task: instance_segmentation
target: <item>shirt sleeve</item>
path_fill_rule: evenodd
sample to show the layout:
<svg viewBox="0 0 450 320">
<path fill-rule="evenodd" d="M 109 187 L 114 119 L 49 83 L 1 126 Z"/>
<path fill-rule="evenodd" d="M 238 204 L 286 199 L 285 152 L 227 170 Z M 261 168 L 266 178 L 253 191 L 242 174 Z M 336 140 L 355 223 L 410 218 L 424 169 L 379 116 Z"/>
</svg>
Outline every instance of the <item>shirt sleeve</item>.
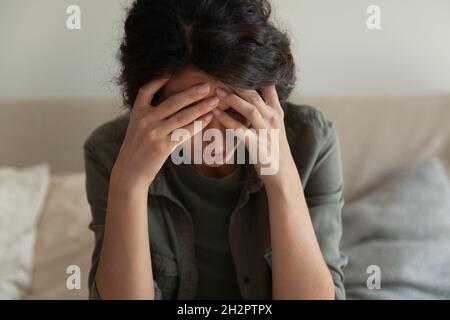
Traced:
<svg viewBox="0 0 450 320">
<path fill-rule="evenodd" d="M 320 246 L 323 257 L 329 268 L 334 282 L 336 299 L 345 299 L 344 276 L 343 270 L 348 262 L 348 258 L 340 249 L 340 245 L 342 234 L 342 209 L 344 205 L 344 200 L 342 195 L 343 187 L 343 179 L 340 148 L 339 140 L 337 131 L 333 122 L 324 120 L 325 127 L 322 131 L 321 147 L 304 191 L 314 229 Z"/>
<path fill-rule="evenodd" d="M 95 236 L 95 243 L 91 261 L 91 269 L 90 269 L 88 282 L 89 288 L 89 299 L 94 300 L 100 300 L 101 298 L 96 286 L 95 278 L 97 270 L 103 241 L 106 213 L 107 201 L 109 186 L 109 181 L 110 173 L 98 158 L 92 147 L 85 143 L 84 148 L 84 152 L 86 179 L 86 187 L 87 199 L 91 209 L 92 219 L 91 223 L 89 225 L 89 229 L 93 231 Z M 155 292 L 155 300 L 163 299 L 162 292 L 155 280 L 153 281 Z"/>
<path fill-rule="evenodd" d="M 343 270 L 348 262 L 348 258 L 340 249 L 340 243 L 342 235 L 342 209 L 344 204 L 344 200 L 342 196 L 343 180 L 339 140 L 336 128 L 332 122 L 327 121 L 322 118 L 324 125 L 317 125 L 315 132 L 316 142 L 319 146 L 317 159 L 313 167 L 304 191 L 310 215 L 318 242 L 320 246 L 321 252 L 330 271 L 333 279 L 335 290 L 335 299 L 342 300 L 346 298 L 344 286 L 344 275 Z M 264 252 L 264 258 L 270 268 L 272 265 L 272 249 L 270 245 Z"/>
</svg>

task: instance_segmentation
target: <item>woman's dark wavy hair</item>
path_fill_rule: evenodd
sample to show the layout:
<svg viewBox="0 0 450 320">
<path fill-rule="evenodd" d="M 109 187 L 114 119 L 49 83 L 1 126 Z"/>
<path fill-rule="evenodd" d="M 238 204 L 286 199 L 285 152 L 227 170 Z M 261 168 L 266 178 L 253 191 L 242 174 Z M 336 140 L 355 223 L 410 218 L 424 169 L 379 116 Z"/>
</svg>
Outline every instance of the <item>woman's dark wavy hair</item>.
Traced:
<svg viewBox="0 0 450 320">
<path fill-rule="evenodd" d="M 121 71 L 118 81 L 121 87 L 125 106 L 131 109 L 136 98 L 139 88 L 148 82 L 169 73 L 174 73 L 190 65 L 194 66 L 215 78 L 227 84 L 260 91 L 263 86 L 276 85 L 280 101 L 284 102 L 289 96 L 296 82 L 295 67 L 288 36 L 276 28 L 269 20 L 271 13 L 270 3 L 266 0 L 136 0 L 129 10 L 125 23 L 125 34 L 119 52 Z"/>
</svg>

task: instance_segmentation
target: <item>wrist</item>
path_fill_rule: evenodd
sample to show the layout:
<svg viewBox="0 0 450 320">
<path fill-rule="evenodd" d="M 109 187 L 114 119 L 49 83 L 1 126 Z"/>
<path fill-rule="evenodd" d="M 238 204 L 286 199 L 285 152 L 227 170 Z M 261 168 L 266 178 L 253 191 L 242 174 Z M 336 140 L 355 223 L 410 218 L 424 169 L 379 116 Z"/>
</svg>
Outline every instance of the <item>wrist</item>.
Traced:
<svg viewBox="0 0 450 320">
<path fill-rule="evenodd" d="M 267 192 L 268 197 L 277 197 L 286 198 L 290 196 L 292 194 L 298 194 L 299 191 L 303 192 L 303 190 L 300 183 L 296 183 L 293 181 L 281 181 L 277 182 L 273 182 L 269 184 L 265 184 L 266 194 Z M 292 177 L 288 179 L 292 180 Z"/>
<path fill-rule="evenodd" d="M 273 184 L 273 188 L 278 188 L 294 183 L 292 182 L 298 183 L 300 182 L 300 178 L 298 170 L 296 165 L 293 159 L 285 157 L 280 162 L 278 166 L 278 170 L 275 174 L 271 176 L 267 176 L 267 182 L 270 186 L 265 185 L 269 188 Z"/>
<path fill-rule="evenodd" d="M 123 170 L 118 167 L 114 166 L 111 173 L 110 182 L 110 191 L 116 192 L 120 190 L 121 193 L 125 193 L 130 194 L 148 192 L 149 187 L 153 180 L 153 178 L 146 178 L 139 175 L 135 175 L 131 172 Z"/>
<path fill-rule="evenodd" d="M 268 194 L 269 195 L 282 196 L 286 196 L 293 193 L 303 192 L 303 189 L 299 174 L 296 169 L 286 170 L 280 171 L 276 176 L 271 179 L 268 179 L 265 184 L 265 188 Z"/>
</svg>

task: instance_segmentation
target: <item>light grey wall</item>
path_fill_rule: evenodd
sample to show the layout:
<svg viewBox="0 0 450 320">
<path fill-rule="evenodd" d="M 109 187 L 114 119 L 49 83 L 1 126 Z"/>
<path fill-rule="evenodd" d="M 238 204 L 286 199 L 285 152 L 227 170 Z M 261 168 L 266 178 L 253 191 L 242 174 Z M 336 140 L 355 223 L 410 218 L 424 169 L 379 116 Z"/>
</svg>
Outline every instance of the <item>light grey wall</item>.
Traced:
<svg viewBox="0 0 450 320">
<path fill-rule="evenodd" d="M 23 96 L 40 97 L 61 97 L 70 96 L 85 97 L 114 95 L 116 90 L 112 79 L 117 72 L 115 56 L 121 33 L 121 22 L 124 15 L 123 7 L 127 1 L 107 0 L 0 0 L 0 97 L 19 97 Z M 81 7 L 82 30 L 69 31 L 66 27 L 66 8 L 73 3 Z"/>
<path fill-rule="evenodd" d="M 450 92 L 450 1 L 445 0 L 301 0 L 276 0 L 278 19 L 291 30 L 300 72 L 300 90 L 305 93 L 377 93 L 386 94 Z M 371 31 L 366 28 L 367 7 L 372 4 L 378 5 L 381 9 L 382 30 Z"/>
<path fill-rule="evenodd" d="M 276 19 L 281 27 L 287 29 L 291 35 L 299 73 L 298 91 L 305 94 L 354 94 L 367 93 L 394 94 L 450 92 L 450 1 L 446 0 L 289 0 L 273 0 Z M 120 40 L 124 8 L 129 4 L 130 0 L 41 0 L 37 1 L 17 0 L 0 0 L 0 98 L 35 97 L 93 97 L 118 96 L 118 91 L 112 81 L 118 70 L 115 55 Z M 82 31 L 69 31 L 66 27 L 66 9 L 72 3 L 82 7 Z M 367 8 L 370 4 L 380 5 L 382 12 L 382 30 L 370 31 L 366 28 Z"/>
</svg>

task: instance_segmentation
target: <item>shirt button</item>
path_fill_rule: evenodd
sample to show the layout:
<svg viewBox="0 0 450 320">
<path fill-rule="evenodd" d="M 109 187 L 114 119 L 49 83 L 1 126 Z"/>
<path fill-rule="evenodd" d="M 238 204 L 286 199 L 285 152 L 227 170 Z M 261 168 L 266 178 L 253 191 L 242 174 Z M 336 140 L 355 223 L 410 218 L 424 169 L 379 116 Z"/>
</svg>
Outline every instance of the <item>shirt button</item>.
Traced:
<svg viewBox="0 0 450 320">
<path fill-rule="evenodd" d="M 244 283 L 247 284 L 251 283 L 250 282 L 250 279 L 247 275 L 244 279 Z"/>
</svg>

